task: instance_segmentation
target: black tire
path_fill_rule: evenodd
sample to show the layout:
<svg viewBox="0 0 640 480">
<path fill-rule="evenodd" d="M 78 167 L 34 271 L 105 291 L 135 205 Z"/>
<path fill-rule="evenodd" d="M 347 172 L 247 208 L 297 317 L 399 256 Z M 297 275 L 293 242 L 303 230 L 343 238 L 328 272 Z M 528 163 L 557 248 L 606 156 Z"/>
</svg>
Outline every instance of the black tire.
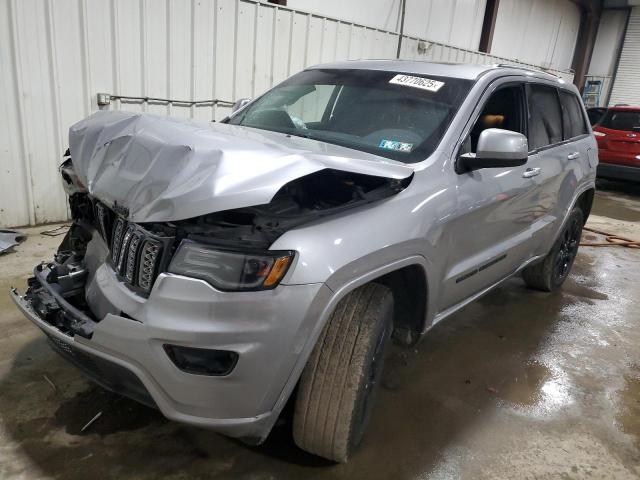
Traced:
<svg viewBox="0 0 640 480">
<path fill-rule="evenodd" d="M 584 213 L 578 208 L 574 208 L 571 213 L 559 236 L 548 255 L 540 262 L 530 266 L 524 269 L 522 276 L 527 286 L 530 288 L 548 292 L 558 289 L 565 281 L 570 271 L 575 259 L 578 250 L 583 224 L 584 226 Z"/>
<path fill-rule="evenodd" d="M 379 381 L 384 359 L 384 352 L 392 330 L 393 296 L 388 288 L 379 284 L 371 283 L 358 288 L 341 300 L 330 317 L 316 345 L 300 378 L 293 420 L 293 435 L 296 444 L 306 451 L 336 462 L 344 462 L 361 441 L 370 414 L 376 387 Z"/>
</svg>

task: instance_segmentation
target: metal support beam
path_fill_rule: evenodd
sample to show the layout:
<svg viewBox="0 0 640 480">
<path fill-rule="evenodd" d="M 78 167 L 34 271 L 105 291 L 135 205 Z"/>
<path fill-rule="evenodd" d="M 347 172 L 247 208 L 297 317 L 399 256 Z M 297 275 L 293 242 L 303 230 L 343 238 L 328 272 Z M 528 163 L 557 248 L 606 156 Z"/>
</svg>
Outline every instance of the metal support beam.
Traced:
<svg viewBox="0 0 640 480">
<path fill-rule="evenodd" d="M 500 0 L 487 0 L 485 10 L 480 41 L 478 49 L 480 52 L 490 53 L 491 47 L 499 6 Z"/>
<path fill-rule="evenodd" d="M 572 62 L 572 68 L 575 72 L 574 79 L 574 83 L 580 91 L 584 88 L 585 78 L 588 71 L 595 43 L 602 10 L 602 0 L 582 0 L 576 3 L 581 7 L 581 18 L 580 25 Z"/>
<path fill-rule="evenodd" d="M 397 51 L 396 59 L 400 59 L 402 40 L 404 33 L 405 10 L 406 6 L 406 0 L 401 0 L 400 9 L 401 9 L 400 22 L 400 30 L 398 38 Z"/>
</svg>

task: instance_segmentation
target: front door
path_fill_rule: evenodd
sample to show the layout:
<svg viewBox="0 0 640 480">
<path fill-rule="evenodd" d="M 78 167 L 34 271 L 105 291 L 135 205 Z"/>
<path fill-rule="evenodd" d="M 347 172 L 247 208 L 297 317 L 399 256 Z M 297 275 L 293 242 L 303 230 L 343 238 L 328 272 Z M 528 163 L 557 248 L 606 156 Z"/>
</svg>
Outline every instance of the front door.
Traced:
<svg viewBox="0 0 640 480">
<path fill-rule="evenodd" d="M 460 174 L 455 178 L 458 195 L 458 206 L 447 226 L 446 237 L 450 244 L 449 253 L 442 292 L 439 304 L 442 311 L 485 289 L 513 272 L 527 259 L 531 251 L 531 238 L 542 225 L 539 221 L 540 213 L 540 194 L 537 183 L 530 175 L 531 166 L 528 162 L 522 166 L 506 168 L 487 168 Z M 474 152 L 480 133 L 487 128 L 497 128 L 526 133 L 526 111 L 524 84 L 511 81 L 493 86 L 493 90 L 486 93 L 477 112 L 477 117 L 465 140 L 463 150 Z"/>
</svg>

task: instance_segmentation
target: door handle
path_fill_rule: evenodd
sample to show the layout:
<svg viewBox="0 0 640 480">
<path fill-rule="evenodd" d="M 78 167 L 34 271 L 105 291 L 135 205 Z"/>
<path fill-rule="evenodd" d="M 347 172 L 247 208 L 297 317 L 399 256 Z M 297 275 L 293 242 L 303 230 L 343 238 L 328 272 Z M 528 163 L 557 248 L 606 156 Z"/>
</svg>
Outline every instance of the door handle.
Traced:
<svg viewBox="0 0 640 480">
<path fill-rule="evenodd" d="M 522 175 L 523 178 L 531 178 L 536 176 L 540 174 L 541 172 L 541 168 L 537 167 L 533 168 L 527 168 L 523 174 Z"/>
<path fill-rule="evenodd" d="M 568 160 L 574 160 L 580 157 L 580 152 L 574 152 L 570 154 L 567 157 Z"/>
</svg>

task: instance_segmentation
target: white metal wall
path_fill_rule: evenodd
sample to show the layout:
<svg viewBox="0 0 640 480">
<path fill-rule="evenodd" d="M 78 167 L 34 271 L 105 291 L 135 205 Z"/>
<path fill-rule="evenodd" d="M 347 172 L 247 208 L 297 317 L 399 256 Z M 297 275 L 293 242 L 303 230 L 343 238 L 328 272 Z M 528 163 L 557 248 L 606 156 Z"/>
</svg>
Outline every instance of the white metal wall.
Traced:
<svg viewBox="0 0 640 480">
<path fill-rule="evenodd" d="M 56 169 L 67 144 L 67 131 L 69 126 L 98 108 L 95 96 L 97 92 L 189 100 L 221 99 L 228 100 L 254 96 L 308 65 L 340 59 L 375 58 L 395 58 L 398 36 L 393 32 L 251 0 L 0 0 L 0 136 L 0 227 L 50 222 L 67 218 L 67 207 Z M 412 37 L 403 38 L 402 58 L 479 63 L 517 63 L 507 59 Z M 228 113 L 228 108 L 115 102 L 109 108 L 191 117 L 205 120 L 220 119 Z M 571 81 L 573 76 L 570 72 L 554 72 Z"/>
<path fill-rule="evenodd" d="M 613 75 L 618 54 L 622 41 L 629 11 L 626 9 L 618 9 L 614 10 L 603 10 L 598 28 L 596 39 L 588 71 L 588 75 L 593 76 L 609 76 Z"/>
<path fill-rule="evenodd" d="M 616 74 L 609 104 L 614 105 L 620 103 L 635 105 L 640 105 L 640 11 L 640 7 L 634 7 L 631 11 L 625 36 L 619 64 Z"/>
<path fill-rule="evenodd" d="M 475 50 L 479 45 L 486 0 L 406 0 L 404 33 L 409 35 L 468 49 Z M 339 14 L 340 19 L 391 31 L 400 31 L 400 0 L 367 0 L 365 9 L 362 1 L 326 0 L 288 0 L 288 5 L 293 8 L 301 8 L 322 16 Z"/>
<path fill-rule="evenodd" d="M 499 6 L 491 51 L 494 54 L 561 70 L 570 68 L 580 25 L 580 11 L 575 2 L 560 0 L 501 0 Z"/>
</svg>

